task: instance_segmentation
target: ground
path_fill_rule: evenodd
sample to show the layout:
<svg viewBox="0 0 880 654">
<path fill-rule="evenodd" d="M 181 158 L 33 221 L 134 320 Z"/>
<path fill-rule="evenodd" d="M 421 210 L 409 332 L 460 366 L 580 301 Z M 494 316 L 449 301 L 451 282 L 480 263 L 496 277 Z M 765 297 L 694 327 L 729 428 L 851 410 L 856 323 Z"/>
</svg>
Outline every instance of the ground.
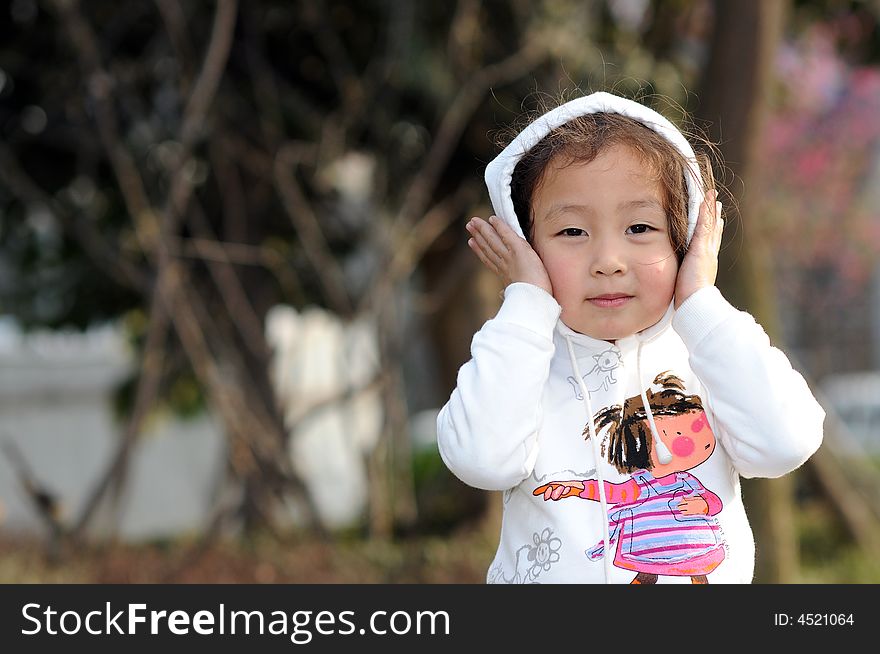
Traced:
<svg viewBox="0 0 880 654">
<path fill-rule="evenodd" d="M 420 536 L 394 542 L 382 542 L 350 537 L 323 541 L 302 536 L 279 539 L 265 535 L 245 540 L 219 540 L 205 546 L 187 540 L 137 545 L 90 545 L 67 549 L 53 561 L 42 541 L 0 535 L 0 583 L 483 583 L 498 538 L 473 529 L 444 536 Z"/>
</svg>

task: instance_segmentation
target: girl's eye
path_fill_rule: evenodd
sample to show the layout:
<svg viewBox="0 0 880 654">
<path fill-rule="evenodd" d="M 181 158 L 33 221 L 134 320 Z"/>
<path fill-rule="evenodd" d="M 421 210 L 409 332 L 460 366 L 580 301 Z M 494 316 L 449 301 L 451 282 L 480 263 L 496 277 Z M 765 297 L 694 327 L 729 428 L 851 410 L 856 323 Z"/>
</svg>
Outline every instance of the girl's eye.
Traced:
<svg viewBox="0 0 880 654">
<path fill-rule="evenodd" d="M 638 234 L 643 234 L 653 230 L 654 228 L 649 225 L 643 224 L 635 224 L 628 228 L 627 233 Z"/>
<path fill-rule="evenodd" d="M 585 235 L 586 233 L 585 231 L 579 228 L 567 228 L 563 230 L 558 234 L 571 237 L 575 237 Z"/>
</svg>

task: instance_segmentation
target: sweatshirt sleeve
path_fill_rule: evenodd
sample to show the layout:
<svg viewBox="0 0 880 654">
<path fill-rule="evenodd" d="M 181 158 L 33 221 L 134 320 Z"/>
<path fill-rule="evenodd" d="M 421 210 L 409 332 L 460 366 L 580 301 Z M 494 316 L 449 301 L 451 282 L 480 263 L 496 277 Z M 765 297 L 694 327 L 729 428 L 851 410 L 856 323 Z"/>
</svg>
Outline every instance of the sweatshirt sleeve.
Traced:
<svg viewBox="0 0 880 654">
<path fill-rule="evenodd" d="M 771 345 L 767 335 L 750 314 L 738 310 L 727 302 L 716 287 L 707 287 L 696 292 L 679 307 L 671 323 L 688 349 L 690 366 L 704 387 L 709 408 L 714 416 L 716 432 L 740 474 L 745 477 L 779 477 L 799 467 L 817 450 L 822 441 L 825 412 L 816 400 L 802 376 L 794 370 L 785 354 Z"/>
<path fill-rule="evenodd" d="M 538 287 L 527 283 L 513 283 L 505 289 L 503 303 L 497 315 L 485 323 L 472 340 L 470 360 L 459 369 L 456 387 L 437 417 L 438 446 L 441 457 L 449 469 L 466 484 L 486 490 L 503 490 L 514 486 L 531 474 L 538 452 L 538 431 L 541 420 L 540 406 L 554 351 L 553 332 L 562 309 L 553 297 Z"/>
</svg>

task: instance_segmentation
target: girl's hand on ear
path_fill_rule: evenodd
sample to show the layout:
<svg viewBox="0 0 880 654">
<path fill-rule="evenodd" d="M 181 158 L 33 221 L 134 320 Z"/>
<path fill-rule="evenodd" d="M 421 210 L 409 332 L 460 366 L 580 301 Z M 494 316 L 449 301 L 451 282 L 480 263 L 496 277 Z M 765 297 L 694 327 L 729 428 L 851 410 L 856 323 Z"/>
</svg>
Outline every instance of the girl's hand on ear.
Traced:
<svg viewBox="0 0 880 654">
<path fill-rule="evenodd" d="M 721 203 L 717 201 L 717 191 L 713 189 L 708 192 L 700 208 L 693 236 L 678 273 L 676 285 L 674 306 L 677 310 L 685 300 L 701 288 L 714 285 L 718 268 L 718 260 L 724 224 L 721 214 Z"/>
<path fill-rule="evenodd" d="M 527 241 L 518 235 L 502 220 L 495 216 L 490 216 L 488 222 L 474 216 L 465 227 L 471 235 L 468 244 L 483 264 L 498 276 L 506 286 L 515 282 L 525 282 L 540 287 L 552 296 L 552 287 L 549 276 L 539 256 Z"/>
</svg>

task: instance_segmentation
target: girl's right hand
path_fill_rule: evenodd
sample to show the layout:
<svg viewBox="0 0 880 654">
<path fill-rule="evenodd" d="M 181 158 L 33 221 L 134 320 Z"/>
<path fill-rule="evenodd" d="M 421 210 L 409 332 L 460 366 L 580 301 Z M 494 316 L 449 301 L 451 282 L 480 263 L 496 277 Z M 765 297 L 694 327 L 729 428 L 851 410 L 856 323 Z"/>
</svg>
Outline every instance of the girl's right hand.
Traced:
<svg viewBox="0 0 880 654">
<path fill-rule="evenodd" d="M 543 289 L 552 296 L 552 285 L 548 274 L 539 256 L 527 241 L 514 232 L 504 221 L 495 216 L 490 216 L 487 222 L 476 216 L 470 220 L 466 227 L 472 238 L 468 239 L 468 244 L 483 264 L 498 276 L 506 286 L 515 282 L 530 283 Z"/>
</svg>

